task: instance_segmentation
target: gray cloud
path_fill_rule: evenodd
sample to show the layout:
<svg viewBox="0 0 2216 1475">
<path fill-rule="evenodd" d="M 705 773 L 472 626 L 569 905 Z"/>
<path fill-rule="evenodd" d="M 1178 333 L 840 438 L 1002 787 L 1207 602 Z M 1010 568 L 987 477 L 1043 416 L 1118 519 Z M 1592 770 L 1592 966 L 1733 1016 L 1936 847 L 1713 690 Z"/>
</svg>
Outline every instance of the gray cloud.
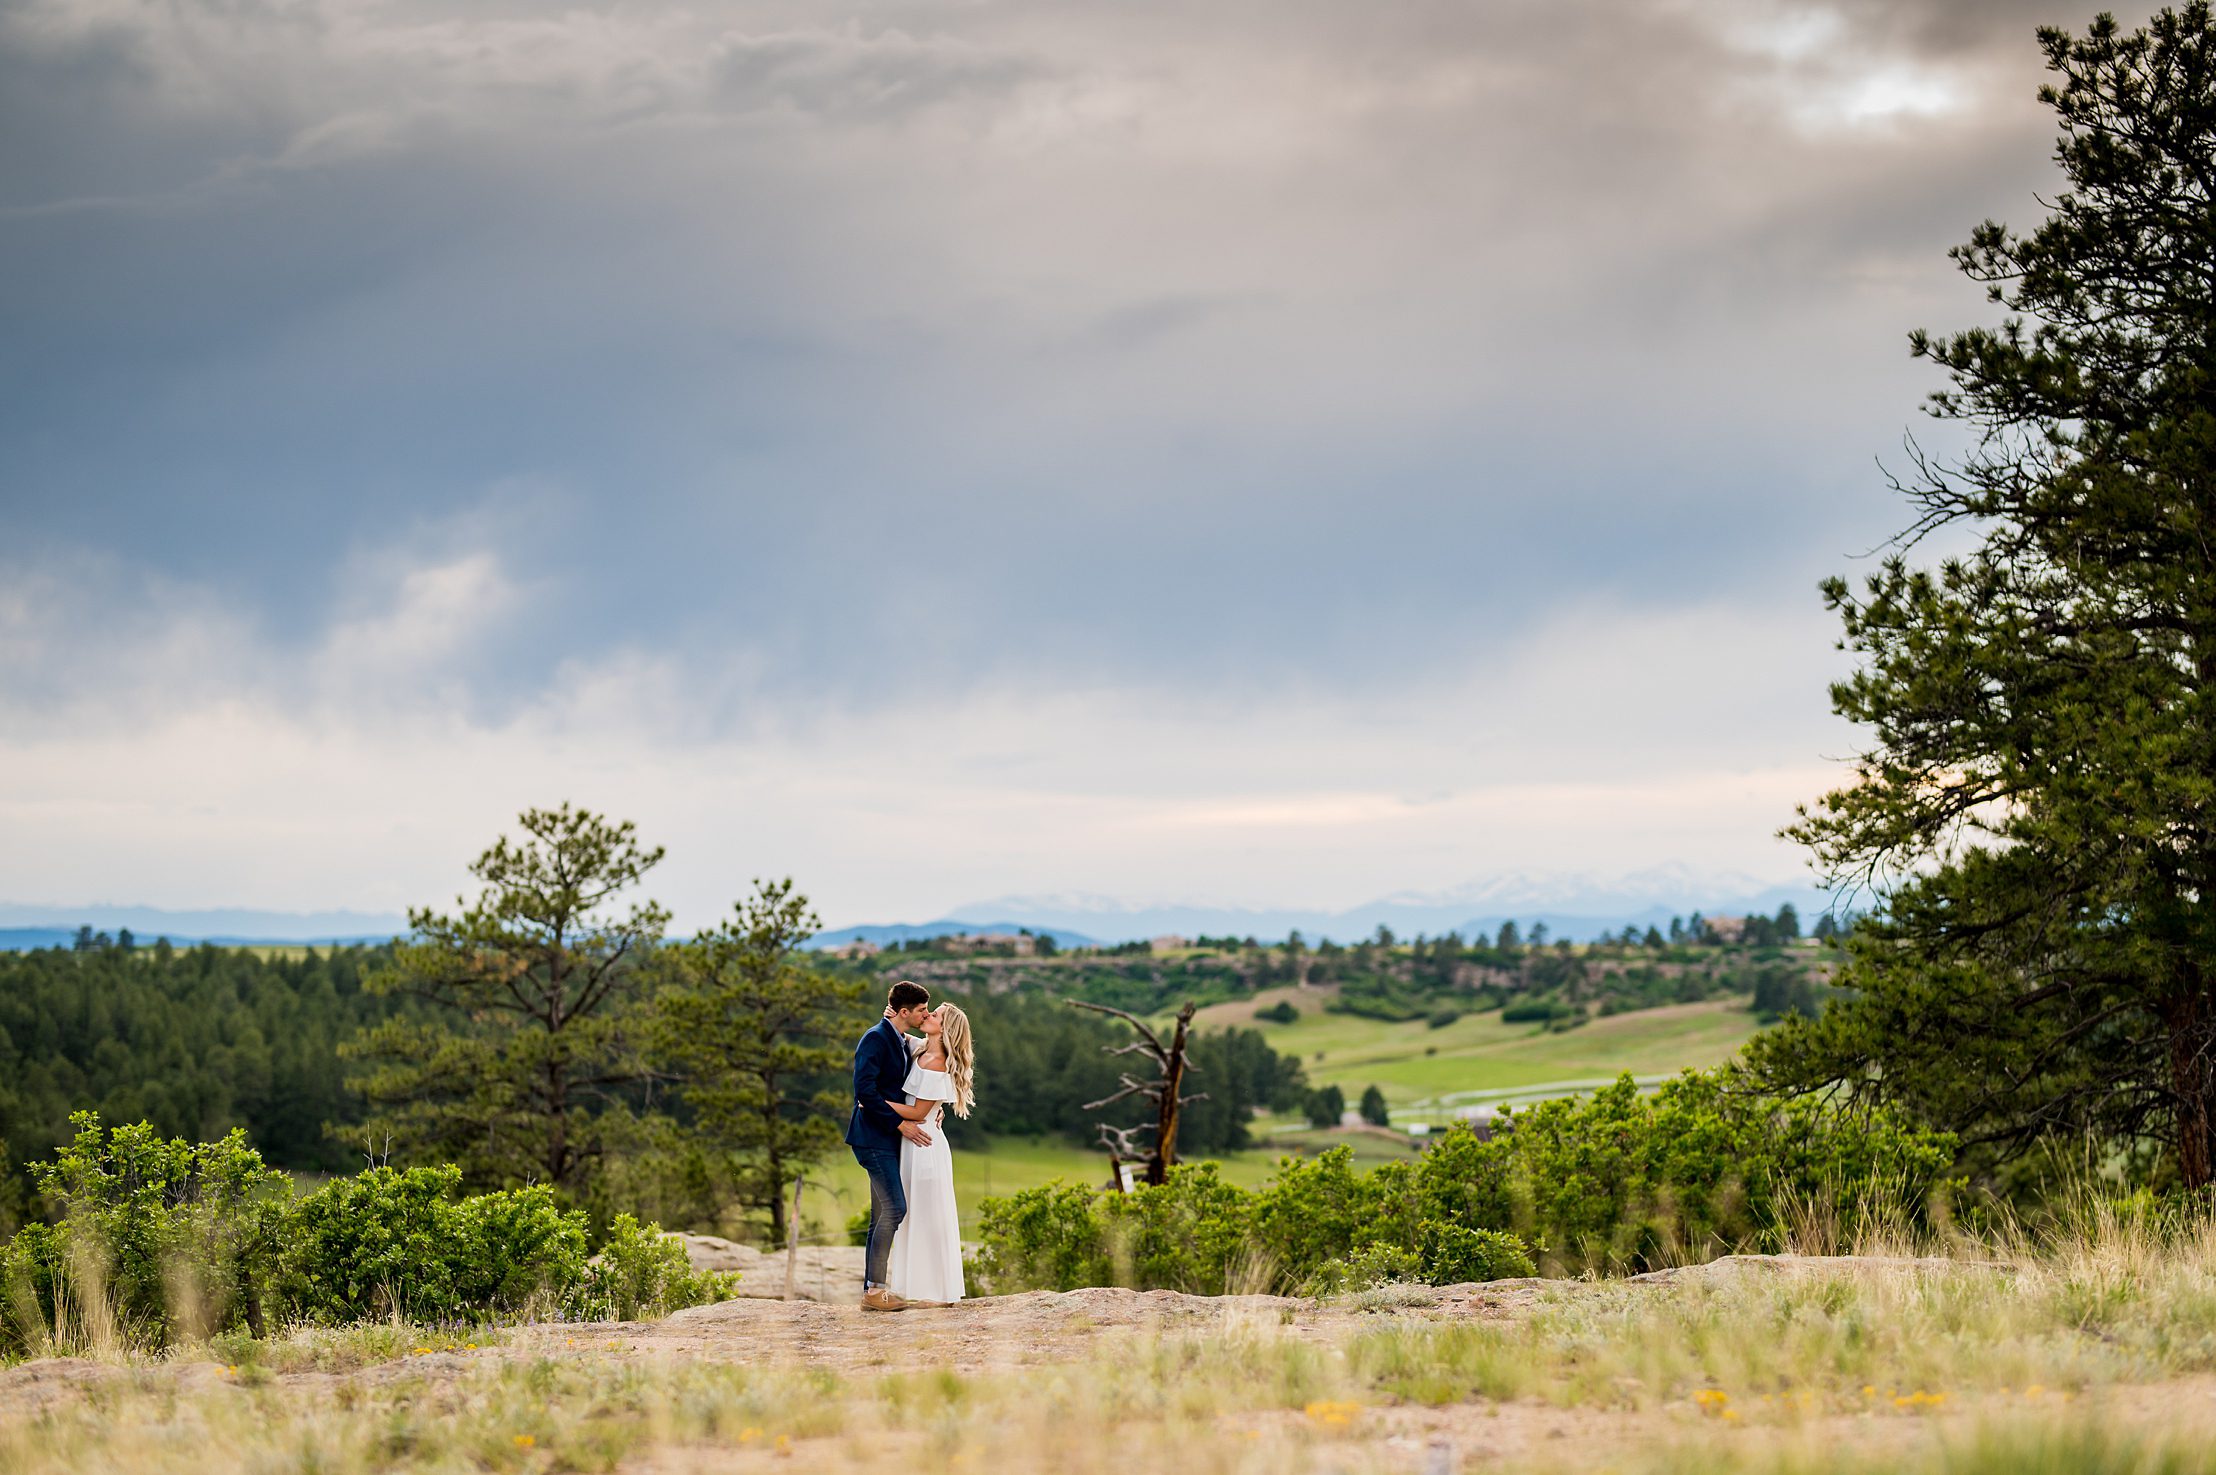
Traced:
<svg viewBox="0 0 2216 1475">
<path fill-rule="evenodd" d="M 1894 524 L 1869 459 L 1892 448 L 1929 382 L 1900 349 L 1904 330 L 1983 317 L 1940 253 L 1985 214 L 2026 219 L 2049 168 L 2030 32 L 2046 5 L 1537 4 L 859 5 L 828 25 L 817 6 L 762 3 L 553 12 L 521 5 L 131 5 L 111 0 L 12 0 L 0 20 L 0 474 L 9 572 L 102 569 L 102 598 L 157 626 L 186 597 L 298 663 L 322 662 L 414 576 L 472 567 L 501 581 L 475 635 L 435 652 L 356 642 L 348 679 L 496 719 L 535 708 L 576 669 L 641 651 L 675 664 L 710 729 L 787 701 L 887 707 L 962 684 L 1396 691 L 1458 681 L 1600 597 L 1631 621 L 1723 600 L 1757 621 L 1804 616 L 1814 580 Z M 19 618 L 0 686 L 48 704 L 116 659 L 138 627 L 48 607 Z"/>
</svg>

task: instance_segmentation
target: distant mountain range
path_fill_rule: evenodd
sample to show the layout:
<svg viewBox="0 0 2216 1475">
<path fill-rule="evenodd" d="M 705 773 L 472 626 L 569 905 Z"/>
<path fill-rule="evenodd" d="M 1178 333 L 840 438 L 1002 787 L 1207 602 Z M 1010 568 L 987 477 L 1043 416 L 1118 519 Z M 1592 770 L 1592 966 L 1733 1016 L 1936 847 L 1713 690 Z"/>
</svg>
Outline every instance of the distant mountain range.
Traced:
<svg viewBox="0 0 2216 1475">
<path fill-rule="evenodd" d="M 1277 942 L 1296 929 L 1308 940 L 1350 942 L 1373 935 L 1382 924 L 1399 936 L 1494 933 L 1510 919 L 1524 930 L 1543 922 L 1554 937 L 1584 940 L 1631 925 L 1666 927 L 1672 916 L 1772 914 L 1790 902 L 1810 924 L 1832 904 L 1826 893 L 1814 885 L 1770 882 L 1732 873 L 1701 873 L 1682 866 L 1664 866 L 1606 879 L 1581 874 L 1531 873 L 1495 878 L 1439 893 L 1400 893 L 1348 910 L 1257 909 L 1184 903 L 1138 904 L 1090 895 L 1005 896 L 958 908 L 943 919 L 927 923 L 845 927 L 819 936 L 814 945 L 829 946 L 860 938 L 884 942 L 975 932 L 1015 932 L 1019 926 L 1054 936 L 1061 945 L 1119 942 L 1164 935 L 1249 937 Z"/>
<path fill-rule="evenodd" d="M 1259 909 L 1192 903 L 1137 903 L 1091 895 L 1008 896 L 964 906 L 932 922 L 851 925 L 819 934 L 810 945 L 821 949 L 864 938 L 880 945 L 964 933 L 1030 931 L 1050 936 L 1062 947 L 1122 942 L 1169 934 L 1249 937 L 1278 942 L 1296 929 L 1311 941 L 1354 942 L 1387 926 L 1398 936 L 1495 933 L 1509 919 L 1525 930 L 1543 922 L 1554 937 L 1584 940 L 1631 925 L 1666 927 L 1672 916 L 1770 914 L 1789 901 L 1809 924 L 1832 904 L 1824 891 L 1809 884 L 1765 882 L 1749 876 L 1664 866 L 1604 879 L 1583 874 L 1527 873 L 1495 878 L 1436 893 L 1398 893 L 1348 910 Z M 141 941 L 320 944 L 382 941 L 407 932 L 405 917 L 349 911 L 295 913 L 236 909 L 177 910 L 115 905 L 64 907 L 0 903 L 0 951 L 68 944 L 82 925 L 112 934 L 127 928 Z"/>
<path fill-rule="evenodd" d="M 857 925 L 818 934 L 807 945 L 818 949 L 844 945 L 855 940 L 866 940 L 881 945 L 975 933 L 996 933 L 1015 934 L 1022 930 L 1051 936 L 1059 947 L 1078 947 L 1095 945 L 1101 939 L 1075 931 L 1007 921 L 989 922 L 947 918 L 920 924 Z"/>
<path fill-rule="evenodd" d="M 150 943 L 163 936 L 175 943 L 340 943 L 384 941 L 408 931 L 405 917 L 343 910 L 299 913 L 243 909 L 171 910 L 140 906 L 101 904 L 74 907 L 0 902 L 0 951 L 15 951 L 69 944 L 83 925 L 112 935 L 127 928 L 139 942 Z"/>
</svg>

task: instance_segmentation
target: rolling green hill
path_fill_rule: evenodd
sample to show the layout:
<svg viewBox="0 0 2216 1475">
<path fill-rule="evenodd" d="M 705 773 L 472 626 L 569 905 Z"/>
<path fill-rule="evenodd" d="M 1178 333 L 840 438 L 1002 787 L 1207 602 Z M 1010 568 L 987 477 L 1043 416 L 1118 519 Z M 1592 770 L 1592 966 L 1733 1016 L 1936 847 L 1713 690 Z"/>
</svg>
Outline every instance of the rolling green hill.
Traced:
<svg viewBox="0 0 2216 1475">
<path fill-rule="evenodd" d="M 1423 1119 L 1425 1107 L 1444 1097 L 1492 1096 L 1542 1087 L 1606 1081 L 1625 1071 L 1644 1077 L 1722 1063 L 1760 1028 L 1743 998 L 1716 999 L 1601 1017 L 1573 1030 L 1552 1034 L 1539 1024 L 1505 1024 L 1499 1011 L 1467 1015 L 1436 1029 L 1421 1021 L 1387 1021 L 1325 1011 L 1321 990 L 1279 989 L 1246 1001 L 1203 1010 L 1198 1022 L 1259 1028 L 1272 1048 L 1299 1057 L 1311 1086 L 1339 1085 L 1352 1101 L 1370 1084 L 1377 1084 L 1397 1114 Z M 1257 1017 L 1258 1010 L 1290 1000 L 1301 1016 L 1289 1024 Z"/>
<path fill-rule="evenodd" d="M 1726 1061 L 1759 1027 L 1744 1000 L 1714 1000 L 1605 1017 L 1564 1033 L 1502 1022 L 1498 1011 L 1465 1017 L 1436 1030 L 1421 1021 L 1388 1022 L 1322 1011 L 1319 991 L 1287 988 L 1201 1011 L 1198 1024 L 1260 1028 L 1274 1049 L 1299 1055 L 1312 1085 L 1339 1085 L 1351 1102 L 1375 1082 L 1393 1106 L 1395 1124 L 1446 1122 L 1458 1106 L 1512 1102 L 1574 1093 L 1627 1072 L 1645 1080 Z M 955 1150 L 956 1191 L 966 1232 L 974 1226 L 981 1199 L 1054 1181 L 1105 1182 L 1106 1155 L 1058 1138 L 1002 1138 Z M 1237 1153 L 1211 1155 L 1231 1181 L 1251 1186 L 1266 1177 L 1283 1154 L 1307 1155 L 1344 1143 L 1364 1165 L 1411 1156 L 1418 1146 L 1368 1131 L 1316 1131 L 1287 1116 L 1259 1123 L 1263 1146 Z M 847 1218 L 867 1206 L 862 1172 L 843 1151 L 827 1163 L 807 1212 L 812 1237 L 839 1239 Z M 979 1036 L 979 1123 L 991 1121 L 990 1040 Z M 1281 999 L 1291 999 L 1302 1015 L 1287 1025 L 1254 1016 Z"/>
</svg>

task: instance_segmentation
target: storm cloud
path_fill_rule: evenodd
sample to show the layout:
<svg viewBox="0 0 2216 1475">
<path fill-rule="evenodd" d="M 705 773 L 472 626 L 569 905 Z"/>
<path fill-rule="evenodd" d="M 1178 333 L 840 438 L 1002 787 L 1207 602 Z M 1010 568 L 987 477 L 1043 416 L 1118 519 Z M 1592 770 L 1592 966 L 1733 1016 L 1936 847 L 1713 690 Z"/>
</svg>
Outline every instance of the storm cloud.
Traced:
<svg viewBox="0 0 2216 1475">
<path fill-rule="evenodd" d="M 343 0 L 7 0 L 0 32 L 0 816 L 19 837 L 0 884 L 10 898 L 379 907 L 420 900 L 521 803 L 576 796 L 691 839 L 681 906 L 729 895 L 732 870 L 796 870 L 838 920 L 936 911 L 980 894 L 1074 888 L 1340 905 L 1525 864 L 1794 866 L 1771 834 L 1853 740 L 1823 714 L 1835 658 L 1813 588 L 1901 520 L 1877 472 L 1933 383 L 1903 352 L 1906 329 L 1978 321 L 1989 311 L 1942 254 L 1985 216 L 2028 222 L 2053 180 L 2033 26 L 2086 19 L 2050 4 L 1215 3 L 536 6 Z"/>
</svg>

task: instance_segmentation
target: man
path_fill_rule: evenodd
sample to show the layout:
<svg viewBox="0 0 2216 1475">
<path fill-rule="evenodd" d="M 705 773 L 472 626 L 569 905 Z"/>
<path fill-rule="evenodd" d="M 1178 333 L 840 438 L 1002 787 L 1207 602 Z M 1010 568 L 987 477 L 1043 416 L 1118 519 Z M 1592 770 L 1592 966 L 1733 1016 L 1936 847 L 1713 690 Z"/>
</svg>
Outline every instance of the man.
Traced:
<svg viewBox="0 0 2216 1475">
<path fill-rule="evenodd" d="M 933 1140 L 920 1124 L 902 1119 L 887 1103 L 902 1099 L 911 1061 L 905 1032 L 919 1028 L 931 1005 L 927 989 L 906 979 L 892 985 L 884 1018 L 861 1038 L 854 1053 L 853 1085 L 856 1104 L 845 1139 L 868 1177 L 871 1195 L 870 1222 L 865 1263 L 864 1308 L 876 1311 L 899 1311 L 907 1304 L 888 1288 L 886 1277 L 892 1242 L 907 1209 L 900 1171 L 900 1139 L 905 1136 L 921 1148 Z"/>
</svg>

